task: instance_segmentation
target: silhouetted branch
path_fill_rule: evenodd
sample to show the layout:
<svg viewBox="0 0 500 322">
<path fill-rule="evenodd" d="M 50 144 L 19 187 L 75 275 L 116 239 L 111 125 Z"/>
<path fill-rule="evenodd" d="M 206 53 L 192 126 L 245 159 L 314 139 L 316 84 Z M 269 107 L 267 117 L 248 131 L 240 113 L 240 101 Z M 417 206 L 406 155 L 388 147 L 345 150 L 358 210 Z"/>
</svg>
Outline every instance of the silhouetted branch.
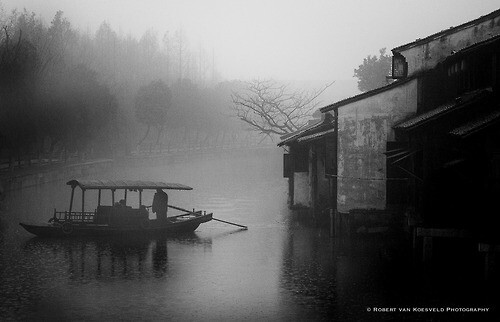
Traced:
<svg viewBox="0 0 500 322">
<path fill-rule="evenodd" d="M 319 104 L 317 100 L 320 95 L 335 82 L 332 82 L 315 91 L 309 93 L 302 91 L 289 92 L 286 85 L 278 85 L 275 81 L 269 80 L 263 81 L 256 80 L 247 83 L 246 92 L 238 93 L 233 92 L 231 96 L 234 110 L 238 118 L 250 126 L 250 128 L 262 134 L 267 135 L 275 134 L 280 136 L 294 132 L 307 125 L 308 121 Z"/>
</svg>

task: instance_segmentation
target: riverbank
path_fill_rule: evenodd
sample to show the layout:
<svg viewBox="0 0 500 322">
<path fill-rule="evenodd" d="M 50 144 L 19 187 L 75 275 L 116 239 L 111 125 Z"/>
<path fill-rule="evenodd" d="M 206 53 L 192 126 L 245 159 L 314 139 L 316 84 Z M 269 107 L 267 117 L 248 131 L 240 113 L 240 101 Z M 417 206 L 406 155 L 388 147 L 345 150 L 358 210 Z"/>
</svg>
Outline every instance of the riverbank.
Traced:
<svg viewBox="0 0 500 322">
<path fill-rule="evenodd" d="M 10 172 L 5 172 L 0 174 L 0 194 L 3 195 L 8 192 L 36 186 L 43 184 L 65 180 L 70 177 L 82 177 L 100 173 L 109 170 L 113 165 L 115 161 L 111 159 L 99 159 L 83 162 L 59 163 L 37 167 L 34 166 L 23 168 Z"/>
</svg>

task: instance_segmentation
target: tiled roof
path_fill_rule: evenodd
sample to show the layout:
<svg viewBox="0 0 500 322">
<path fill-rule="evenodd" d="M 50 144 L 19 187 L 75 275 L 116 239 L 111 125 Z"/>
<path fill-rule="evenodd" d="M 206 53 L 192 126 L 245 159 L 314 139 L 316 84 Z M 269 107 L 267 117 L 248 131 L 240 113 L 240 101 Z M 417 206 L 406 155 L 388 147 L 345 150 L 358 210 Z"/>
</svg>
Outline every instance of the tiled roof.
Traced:
<svg viewBox="0 0 500 322">
<path fill-rule="evenodd" d="M 176 183 L 170 183 L 149 181 L 127 180 L 72 180 L 67 182 L 67 185 L 74 187 L 78 186 L 82 189 L 161 189 L 184 190 L 192 190 L 193 188 L 182 184 Z"/>
<path fill-rule="evenodd" d="M 297 139 L 297 142 L 301 143 L 317 139 L 319 139 L 327 135 L 335 132 L 335 128 L 330 128 L 330 129 L 306 136 L 303 136 Z"/>
<path fill-rule="evenodd" d="M 453 103 L 449 103 L 427 112 L 416 116 L 408 120 L 402 122 L 394 126 L 395 129 L 405 129 L 410 128 L 419 124 L 423 122 L 431 119 L 436 116 L 443 114 L 451 109 L 457 105 L 454 101 Z"/>
<path fill-rule="evenodd" d="M 295 140 L 303 134 L 307 132 L 310 132 L 322 126 L 323 125 L 323 121 L 319 120 L 318 123 L 306 126 L 305 128 L 295 132 L 286 136 L 284 136 L 280 137 L 284 140 L 278 143 L 278 146 L 282 146 Z"/>
<path fill-rule="evenodd" d="M 454 53 L 450 56 L 447 57 L 445 61 L 451 60 L 457 57 L 482 47 L 485 47 L 496 42 L 500 41 L 500 35 L 496 35 L 496 36 L 489 38 L 485 40 L 479 41 Z"/>
<path fill-rule="evenodd" d="M 310 135 L 327 130 L 332 128 L 333 124 L 333 116 L 328 114 L 324 114 L 324 119 L 314 124 L 310 125 L 305 128 L 295 132 L 290 135 L 281 137 L 284 140 L 276 144 L 279 146 L 288 145 L 298 140 L 299 138 Z"/>
<path fill-rule="evenodd" d="M 496 110 L 487 114 L 484 114 L 477 118 L 461 126 L 450 131 L 451 135 L 462 137 L 466 137 L 500 120 L 500 110 Z"/>
<path fill-rule="evenodd" d="M 447 103 L 440 106 L 427 112 L 417 115 L 407 120 L 401 122 L 392 127 L 395 129 L 407 130 L 434 119 L 439 117 L 457 108 L 465 106 L 469 103 L 484 96 L 489 94 L 491 92 L 491 88 L 485 88 L 465 93 L 461 96 L 457 98 L 452 102 Z"/>
</svg>

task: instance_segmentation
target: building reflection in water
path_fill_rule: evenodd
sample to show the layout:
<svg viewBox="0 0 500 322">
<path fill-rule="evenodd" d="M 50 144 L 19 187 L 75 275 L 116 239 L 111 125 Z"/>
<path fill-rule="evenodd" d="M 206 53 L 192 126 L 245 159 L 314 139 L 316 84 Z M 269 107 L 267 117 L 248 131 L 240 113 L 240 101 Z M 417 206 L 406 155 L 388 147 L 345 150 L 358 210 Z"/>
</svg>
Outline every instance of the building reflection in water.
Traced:
<svg viewBox="0 0 500 322">
<path fill-rule="evenodd" d="M 333 317 L 343 320 L 358 319 L 365 317 L 369 319 L 373 317 L 365 311 L 367 307 L 376 306 L 406 304 L 412 301 L 406 296 L 397 295 L 402 293 L 408 295 L 408 289 L 404 293 L 405 279 L 400 266 L 395 264 L 391 255 L 387 253 L 387 249 L 391 249 L 392 240 L 383 236 L 369 236 L 361 238 L 353 238 L 349 241 L 331 238 L 328 231 L 307 227 L 300 223 L 289 222 L 289 233 L 285 237 L 280 284 L 288 296 L 286 300 L 300 307 L 299 312 L 307 312 L 307 316 L 298 316 L 297 319 L 325 319 Z"/>
</svg>

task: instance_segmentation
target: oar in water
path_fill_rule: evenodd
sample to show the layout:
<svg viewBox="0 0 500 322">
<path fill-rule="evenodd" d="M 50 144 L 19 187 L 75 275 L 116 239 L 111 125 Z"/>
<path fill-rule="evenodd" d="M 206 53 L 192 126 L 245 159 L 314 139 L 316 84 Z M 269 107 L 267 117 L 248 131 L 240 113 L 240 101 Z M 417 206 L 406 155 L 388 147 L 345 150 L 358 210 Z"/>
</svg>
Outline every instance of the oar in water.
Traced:
<svg viewBox="0 0 500 322">
<path fill-rule="evenodd" d="M 241 225 L 234 223 L 222 220 L 212 217 L 212 219 L 217 221 L 232 225 L 240 227 L 244 229 L 244 230 L 248 230 L 248 227 L 243 225 Z M 176 209 L 177 210 L 184 211 L 190 214 L 197 215 L 199 215 L 199 213 L 196 213 L 189 210 L 174 206 L 170 205 L 166 205 L 170 208 Z"/>
</svg>

